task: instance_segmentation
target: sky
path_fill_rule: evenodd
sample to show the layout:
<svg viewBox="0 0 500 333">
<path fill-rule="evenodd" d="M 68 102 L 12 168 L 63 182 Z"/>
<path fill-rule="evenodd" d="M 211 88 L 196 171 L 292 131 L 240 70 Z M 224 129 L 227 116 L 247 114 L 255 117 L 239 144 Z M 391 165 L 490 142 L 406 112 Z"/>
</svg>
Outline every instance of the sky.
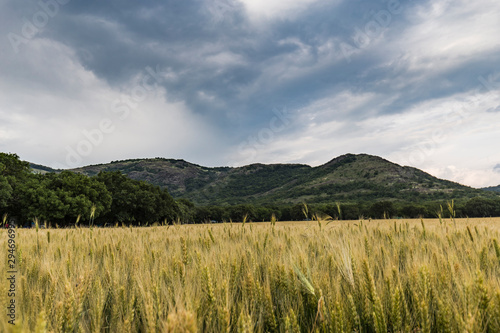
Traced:
<svg viewBox="0 0 500 333">
<path fill-rule="evenodd" d="M 301 163 L 317 166 L 345 153 L 365 153 L 380 156 L 398 164 L 416 167 L 438 177 L 475 187 L 500 185 L 500 13 L 500 2 L 496 0 L 432 0 L 328 0 L 186 0 L 144 1 L 52 0 L 28 1 L 0 0 L 0 151 L 16 153 L 24 160 L 57 168 L 67 168 L 133 158 L 162 157 L 180 159 L 206 166 L 237 166 L 255 163 Z"/>
</svg>

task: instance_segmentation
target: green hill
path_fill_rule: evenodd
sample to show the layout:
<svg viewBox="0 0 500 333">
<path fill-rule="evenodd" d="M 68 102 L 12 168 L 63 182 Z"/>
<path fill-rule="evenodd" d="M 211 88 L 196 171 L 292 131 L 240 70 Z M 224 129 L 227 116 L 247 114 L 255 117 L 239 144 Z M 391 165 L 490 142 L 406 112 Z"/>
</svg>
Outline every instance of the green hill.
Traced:
<svg viewBox="0 0 500 333">
<path fill-rule="evenodd" d="M 59 172 L 62 170 L 57 170 L 52 168 L 37 164 L 33 163 L 29 163 L 30 167 L 33 172 L 43 174 L 48 173 Z"/>
<path fill-rule="evenodd" d="M 496 186 L 489 187 L 483 188 L 482 189 L 482 190 L 494 192 L 500 192 L 500 185 Z"/>
<path fill-rule="evenodd" d="M 338 157 L 323 165 L 316 167 L 298 164 L 254 164 L 236 168 L 226 167 L 209 168 L 190 163 L 183 160 L 165 159 L 159 158 L 118 161 L 107 164 L 88 166 L 72 170 L 89 175 L 94 175 L 102 171 L 120 171 L 133 179 L 146 181 L 168 189 L 174 198 L 186 198 L 199 205 L 218 204 L 216 205 L 245 203 L 260 204 L 289 204 L 302 202 L 321 203 L 339 200 L 346 201 L 368 201 L 384 199 L 401 199 L 414 202 L 469 197 L 484 195 L 484 191 L 434 177 L 416 168 L 401 166 L 379 157 L 363 154 L 347 154 Z"/>
</svg>

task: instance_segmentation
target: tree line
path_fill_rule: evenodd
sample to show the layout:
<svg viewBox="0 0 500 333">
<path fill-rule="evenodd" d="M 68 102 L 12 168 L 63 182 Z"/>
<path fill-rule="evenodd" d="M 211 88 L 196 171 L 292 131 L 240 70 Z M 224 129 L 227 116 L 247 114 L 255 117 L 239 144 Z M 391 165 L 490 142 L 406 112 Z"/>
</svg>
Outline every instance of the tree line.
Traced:
<svg viewBox="0 0 500 333">
<path fill-rule="evenodd" d="M 468 199 L 456 201 L 431 201 L 418 204 L 401 201 L 392 201 L 384 200 L 372 202 L 322 204 L 309 204 L 299 203 L 283 206 L 257 206 L 246 204 L 223 207 L 219 206 L 204 206 L 196 207 L 192 205 L 183 209 L 185 221 L 214 222 L 242 221 L 244 216 L 249 221 L 269 221 L 273 214 L 277 220 L 286 221 L 296 221 L 311 220 L 318 216 L 324 218 L 329 217 L 333 219 L 345 220 L 399 218 L 448 218 L 452 216 L 456 218 L 464 217 L 500 217 L 500 198 L 475 197 Z"/>
<path fill-rule="evenodd" d="M 67 171 L 59 173 L 36 174 L 32 172 L 29 163 L 20 160 L 18 156 L 14 154 L 0 153 L 0 213 L 5 214 L 19 225 L 31 224 L 36 218 L 40 224 L 47 222 L 53 226 L 65 227 L 79 223 L 102 225 L 119 223 L 136 224 L 150 224 L 160 221 L 173 221 L 180 215 L 178 206 L 167 190 L 141 181 L 132 180 L 118 172 L 102 172 L 93 177 Z"/>
<path fill-rule="evenodd" d="M 130 179 L 118 171 L 110 172 L 102 172 L 92 177 L 68 171 L 57 173 L 36 174 L 32 172 L 29 163 L 22 161 L 14 154 L 0 153 L 0 214 L 7 216 L 19 225 L 30 225 L 35 219 L 41 224 L 46 222 L 54 226 L 67 227 L 79 223 L 83 225 L 113 225 L 117 224 L 138 225 L 150 225 L 154 223 L 195 223 L 241 221 L 269 221 L 272 216 L 281 221 L 295 221 L 312 219 L 316 216 L 329 216 L 334 219 L 353 220 L 364 218 L 435 218 L 439 216 L 445 218 L 451 215 L 458 217 L 481 217 L 500 216 L 500 197 L 477 197 L 462 199 L 452 203 L 448 201 L 433 201 L 418 203 L 406 201 L 390 200 L 351 202 L 334 202 L 327 204 L 313 204 L 308 206 L 303 203 L 284 205 L 264 205 L 258 206 L 247 204 L 224 206 L 197 206 L 185 198 L 174 200 L 167 190 L 142 181 Z"/>
</svg>

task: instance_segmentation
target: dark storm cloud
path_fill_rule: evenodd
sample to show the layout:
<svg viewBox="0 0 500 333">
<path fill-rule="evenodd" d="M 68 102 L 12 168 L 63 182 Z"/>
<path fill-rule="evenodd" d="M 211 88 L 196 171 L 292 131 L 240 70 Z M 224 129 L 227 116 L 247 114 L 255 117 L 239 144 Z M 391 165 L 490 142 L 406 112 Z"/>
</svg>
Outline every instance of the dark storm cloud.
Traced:
<svg viewBox="0 0 500 333">
<path fill-rule="evenodd" d="M 173 1 L 72 1 L 61 7 L 61 14 L 46 27 L 41 36 L 59 41 L 73 48 L 84 66 L 117 87 L 148 66 L 159 66 L 172 75 L 164 83 L 169 99 L 183 101 L 196 112 L 219 117 L 225 116 L 237 121 L 258 125 L 266 121 L 272 107 L 286 105 L 290 108 L 298 108 L 338 90 L 347 89 L 361 93 L 372 92 L 390 97 L 397 88 L 399 96 L 394 102 L 378 110 L 381 114 L 398 112 L 419 101 L 441 97 L 476 88 L 478 84 L 476 76 L 488 71 L 498 59 L 497 54 L 487 54 L 471 59 L 460 66 L 436 73 L 421 71 L 409 72 L 403 53 L 397 55 L 394 45 L 403 30 L 412 25 L 414 8 L 425 1 L 391 1 L 387 2 L 349 1 L 331 5 L 320 2 L 312 5 L 292 19 L 277 19 L 258 26 L 250 20 L 242 3 L 230 0 L 208 2 L 199 0 Z M 33 3 L 29 6 L 14 5 L 16 14 L 21 17 L 28 17 L 38 8 Z M 330 55 L 320 51 L 330 42 Z M 398 83 L 398 87 L 380 83 L 381 78 L 387 82 Z M 389 60 L 394 66 L 383 66 Z M 320 62 L 330 56 L 332 61 Z M 401 78 L 409 82 L 401 84 Z"/>
<path fill-rule="evenodd" d="M 373 89 L 380 77 L 376 70 L 368 72 L 386 58 L 383 48 L 361 55 L 351 55 L 348 62 L 341 47 L 348 45 L 362 53 L 360 31 L 365 31 L 366 23 L 375 22 L 375 15 L 380 11 L 388 12 L 386 4 L 366 1 L 344 2 L 338 6 L 321 3 L 310 7 L 292 20 L 280 19 L 257 26 L 249 19 L 242 4 L 235 1 L 209 2 L 188 0 L 184 1 L 106 1 L 72 1 L 60 9 L 63 13 L 50 23 L 41 35 L 59 41 L 73 48 L 84 66 L 113 85 L 118 86 L 146 67 L 158 65 L 172 74 L 164 83 L 169 99 L 183 101 L 196 112 L 211 116 L 231 119 L 236 127 L 252 125 L 258 126 L 267 121 L 272 108 L 285 105 L 291 109 L 300 107 L 339 89 L 352 89 L 361 92 Z M 399 13 L 409 3 L 401 2 L 401 9 L 391 16 L 385 32 L 404 23 L 405 16 Z M 321 50 L 332 38 L 334 41 L 329 54 L 321 54 Z M 331 63 L 320 64 L 328 56 L 335 58 Z M 414 87 L 407 87 L 410 94 L 415 92 Z M 425 91 L 420 96 L 429 98 Z"/>
</svg>

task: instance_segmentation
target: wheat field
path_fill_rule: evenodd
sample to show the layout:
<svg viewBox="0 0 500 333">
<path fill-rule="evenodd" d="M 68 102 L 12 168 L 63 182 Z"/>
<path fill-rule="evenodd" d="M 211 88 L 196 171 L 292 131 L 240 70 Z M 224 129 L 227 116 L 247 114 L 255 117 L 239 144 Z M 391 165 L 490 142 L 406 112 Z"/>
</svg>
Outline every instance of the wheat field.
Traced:
<svg viewBox="0 0 500 333">
<path fill-rule="evenodd" d="M 10 325 L 4 310 L 0 315 L 0 331 L 5 332 L 352 332 L 500 332 L 500 219 L 392 220 L 231 223 L 211 225 L 179 225 L 144 228 L 121 227 L 108 229 L 88 228 L 58 229 L 18 229 L 16 237 L 18 262 L 16 325 Z M 8 302 L 8 282 L 2 277 L 0 292 L 3 309 Z M 7 250 L 7 230 L 1 230 L 0 247 Z M 2 271 L 7 272 L 7 255 L 2 262 Z"/>
</svg>

